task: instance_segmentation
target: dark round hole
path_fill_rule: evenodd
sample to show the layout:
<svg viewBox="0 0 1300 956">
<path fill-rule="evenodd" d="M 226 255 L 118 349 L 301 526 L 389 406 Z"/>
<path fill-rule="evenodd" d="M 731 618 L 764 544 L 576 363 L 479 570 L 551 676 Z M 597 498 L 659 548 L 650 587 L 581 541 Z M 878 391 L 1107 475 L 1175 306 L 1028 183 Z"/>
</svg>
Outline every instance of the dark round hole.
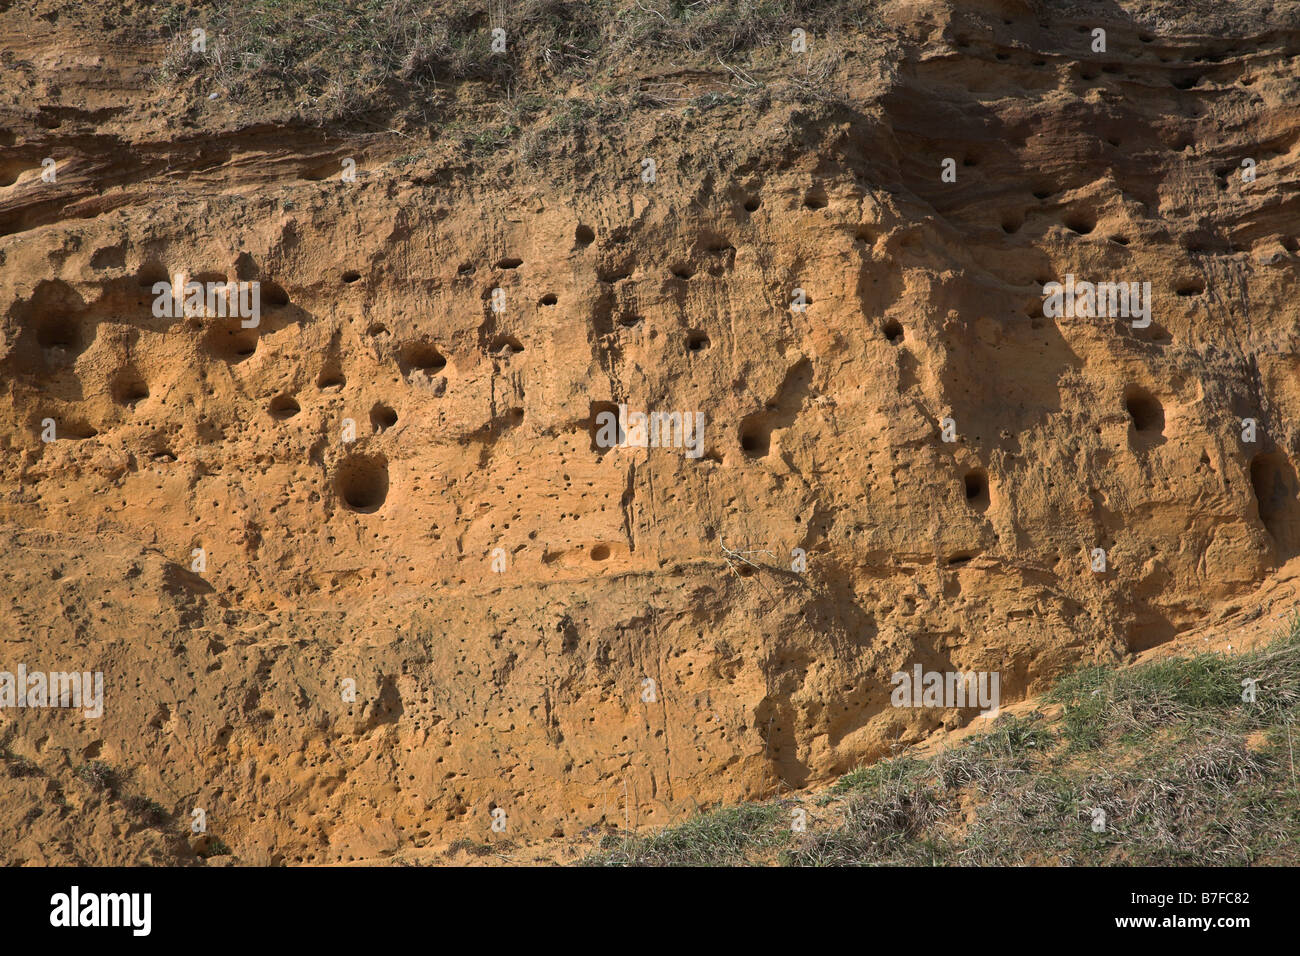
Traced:
<svg viewBox="0 0 1300 956">
<path fill-rule="evenodd" d="M 1091 217 L 1081 214 L 1075 214 L 1068 217 L 1064 220 L 1064 224 L 1067 228 L 1076 233 L 1081 235 L 1085 235 L 1091 232 L 1095 227 L 1095 222 Z"/>
<path fill-rule="evenodd" d="M 1164 425 L 1164 414 L 1162 405 L 1156 397 L 1146 390 L 1136 386 L 1129 386 L 1125 392 L 1125 407 L 1132 420 L 1135 430 L 1140 433 L 1151 434 L 1162 434 Z"/>
<path fill-rule="evenodd" d="M 756 423 L 745 423 L 740 434 L 740 443 L 742 451 L 752 457 L 765 457 L 770 451 L 770 440 L 768 434 Z"/>
<path fill-rule="evenodd" d="M 524 352 L 524 347 L 516 337 L 511 335 L 502 335 L 496 337 L 490 345 L 490 351 L 494 354 L 505 356 L 509 356 Z"/>
<path fill-rule="evenodd" d="M 398 416 L 394 409 L 382 403 L 378 403 L 370 410 L 370 421 L 375 431 L 381 432 L 395 425 L 398 420 Z"/>
<path fill-rule="evenodd" d="M 896 344 L 902 340 L 904 332 L 903 328 L 899 322 L 894 319 L 889 319 L 883 327 L 883 331 L 887 339 L 890 343 Z"/>
<path fill-rule="evenodd" d="M 383 455 L 354 455 L 340 463 L 335 479 L 336 490 L 348 509 L 361 513 L 374 513 L 384 504 L 389 488 L 387 460 Z"/>
<path fill-rule="evenodd" d="M 989 494 L 987 474 L 983 469 L 977 468 L 966 473 L 963 479 L 964 495 L 967 502 L 981 511 L 988 507 L 989 499 Z"/>
<path fill-rule="evenodd" d="M 702 332 L 690 332 L 687 336 L 686 346 L 689 352 L 698 353 L 710 347 L 710 340 L 707 335 Z"/>
<path fill-rule="evenodd" d="M 281 394 L 272 399 L 268 407 L 269 414 L 276 420 L 286 420 L 298 414 L 300 410 L 299 404 L 291 395 Z"/>
<path fill-rule="evenodd" d="M 580 245 L 588 245 L 594 241 L 595 237 L 594 229 L 584 224 L 580 224 L 576 227 L 575 234 L 575 240 Z"/>
<path fill-rule="evenodd" d="M 279 308 L 287 306 L 290 300 L 284 289 L 278 284 L 274 282 L 262 281 L 260 285 L 260 301 L 268 306 Z"/>
<path fill-rule="evenodd" d="M 342 282 L 349 284 L 354 283 L 361 278 L 360 272 L 350 270 L 343 273 L 342 278 Z"/>
<path fill-rule="evenodd" d="M 446 360 L 432 344 L 425 342 L 413 342 L 403 347 L 399 356 L 399 360 L 404 372 L 408 373 L 413 370 L 421 370 L 435 373 L 443 369 L 446 364 Z"/>
</svg>

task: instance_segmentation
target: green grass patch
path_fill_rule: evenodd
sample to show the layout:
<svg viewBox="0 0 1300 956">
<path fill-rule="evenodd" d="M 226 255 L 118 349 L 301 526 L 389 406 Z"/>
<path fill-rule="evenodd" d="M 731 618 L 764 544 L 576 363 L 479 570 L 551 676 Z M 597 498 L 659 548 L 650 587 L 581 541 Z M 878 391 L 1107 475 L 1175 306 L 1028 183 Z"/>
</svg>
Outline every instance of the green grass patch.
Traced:
<svg viewBox="0 0 1300 956">
<path fill-rule="evenodd" d="M 609 835 L 602 839 L 599 849 L 584 859 L 583 864 L 594 866 L 711 866 L 744 864 L 754 852 L 782 843 L 786 835 L 778 827 L 790 824 L 781 804 L 767 803 L 723 807 L 694 817 L 687 821 L 646 836 L 630 835 Z"/>
<path fill-rule="evenodd" d="M 1127 669 L 1087 667 L 1061 679 L 1047 699 L 1064 705 L 1064 735 L 1072 751 L 1088 750 L 1118 738 L 1136 739 L 1172 724 L 1220 723 L 1226 717 L 1236 729 L 1261 728 L 1297 718 L 1300 701 L 1300 616 L 1278 639 L 1255 651 L 1235 656 L 1207 653 L 1187 658 L 1160 659 Z M 1255 701 L 1243 701 L 1249 682 L 1253 682 Z"/>
</svg>

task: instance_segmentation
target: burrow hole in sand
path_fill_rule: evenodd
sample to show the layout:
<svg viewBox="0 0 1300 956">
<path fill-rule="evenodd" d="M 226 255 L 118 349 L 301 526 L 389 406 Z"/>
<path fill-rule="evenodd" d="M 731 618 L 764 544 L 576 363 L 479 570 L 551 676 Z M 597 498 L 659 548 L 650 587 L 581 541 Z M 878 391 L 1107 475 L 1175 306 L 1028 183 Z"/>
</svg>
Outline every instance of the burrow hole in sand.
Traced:
<svg viewBox="0 0 1300 956">
<path fill-rule="evenodd" d="M 968 471 L 963 478 L 964 496 L 968 504 L 981 512 L 986 510 L 990 503 L 988 479 L 987 472 L 981 468 L 975 468 Z"/>
<path fill-rule="evenodd" d="M 300 412 L 300 405 L 292 395 L 282 394 L 273 398 L 269 404 L 268 411 L 272 418 L 283 421 L 291 418 Z"/>
<path fill-rule="evenodd" d="M 388 462 L 384 455 L 352 455 L 340 462 L 335 478 L 335 487 L 346 508 L 359 513 L 375 513 L 384 504 L 389 490 Z"/>
<path fill-rule="evenodd" d="M 396 411 L 389 406 L 381 402 L 375 404 L 370 411 L 370 421 L 375 432 L 382 432 L 396 425 L 398 418 Z"/>
<path fill-rule="evenodd" d="M 434 373 L 441 371 L 446 365 L 446 359 L 435 346 L 428 342 L 419 341 L 408 343 L 403 346 L 399 354 L 399 364 L 404 375 L 408 375 L 413 371 L 419 370 Z"/>
<path fill-rule="evenodd" d="M 1124 395 L 1124 406 L 1132 421 L 1135 431 L 1144 435 L 1163 435 L 1165 420 L 1163 407 L 1157 398 L 1146 390 L 1138 386 L 1127 386 Z"/>
</svg>

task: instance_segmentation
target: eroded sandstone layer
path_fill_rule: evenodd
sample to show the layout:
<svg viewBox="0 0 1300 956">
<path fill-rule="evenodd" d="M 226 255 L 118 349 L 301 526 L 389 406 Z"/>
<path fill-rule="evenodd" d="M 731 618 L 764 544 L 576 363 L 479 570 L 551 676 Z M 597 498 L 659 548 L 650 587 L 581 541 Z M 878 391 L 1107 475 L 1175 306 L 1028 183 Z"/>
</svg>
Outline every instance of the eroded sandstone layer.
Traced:
<svg viewBox="0 0 1300 956">
<path fill-rule="evenodd" d="M 810 33 L 804 61 L 779 38 L 748 58 L 687 69 L 652 48 L 615 75 L 614 88 L 676 91 L 597 124 L 551 124 L 547 152 L 525 131 L 474 149 L 447 128 L 394 130 L 383 117 L 321 125 L 209 100 L 203 74 L 171 88 L 155 79 L 176 30 L 138 31 L 142 6 L 112 16 L 17 0 L 0 5 L 0 667 L 103 672 L 103 717 L 36 708 L 0 710 L 8 774 L 0 783 L 0 853 L 6 862 L 190 861 L 209 844 L 187 832 L 194 807 L 239 861 L 315 862 L 384 857 L 404 848 L 489 838 L 498 807 L 511 837 L 569 836 L 592 826 L 669 823 L 699 806 L 816 785 L 976 713 L 890 707 L 890 674 L 901 669 L 998 671 L 1004 703 L 1022 699 L 1077 662 L 1117 659 L 1166 641 L 1251 594 L 1300 549 L 1297 251 L 1300 223 L 1300 5 L 882 3 L 860 27 Z M 1066 279 L 1151 283 L 1151 325 L 1116 317 L 1044 317 L 1043 285 Z M 154 285 L 173 277 L 261 284 L 262 321 L 156 315 Z M 625 410 L 703 414 L 701 448 L 599 448 L 598 414 Z M 488 84 L 444 85 L 479 119 L 500 97 Z M 83 785 L 92 762 L 114 770 L 111 787 Z M 139 801 L 156 801 L 167 822 L 141 821 Z"/>
</svg>

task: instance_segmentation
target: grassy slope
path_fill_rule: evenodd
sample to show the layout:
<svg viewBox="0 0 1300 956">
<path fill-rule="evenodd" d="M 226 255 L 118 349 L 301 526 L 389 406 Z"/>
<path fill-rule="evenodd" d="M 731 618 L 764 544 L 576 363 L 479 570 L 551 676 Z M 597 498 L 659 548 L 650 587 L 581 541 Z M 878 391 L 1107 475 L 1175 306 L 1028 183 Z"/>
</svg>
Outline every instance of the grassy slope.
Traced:
<svg viewBox="0 0 1300 956">
<path fill-rule="evenodd" d="M 157 16 L 134 28 L 168 44 L 154 81 L 176 101 L 190 103 L 196 120 L 209 92 L 245 121 L 310 123 L 352 132 L 397 131 L 414 138 L 458 136 L 472 152 L 486 154 L 515 143 L 531 163 L 553 151 L 555 141 L 574 129 L 599 130 L 640 110 L 670 106 L 685 112 L 709 110 L 723 101 L 743 102 L 760 114 L 773 102 L 831 102 L 841 95 L 835 84 L 847 50 L 880 49 L 882 28 L 875 0 L 481 0 L 255 0 L 210 4 L 164 0 Z M 683 71 L 706 71 L 732 82 L 730 92 L 696 90 Z M 804 29 L 810 41 L 807 55 L 791 57 L 791 30 Z M 192 29 L 206 30 L 204 50 L 192 49 Z M 505 50 L 493 50 L 493 29 L 504 29 Z"/>
<path fill-rule="evenodd" d="M 1210 654 L 1152 662 L 1125 669 L 1090 667 L 1062 680 L 1045 701 L 1060 712 L 1054 720 L 1037 711 L 1023 717 L 1002 715 L 989 731 L 927 760 L 904 756 L 847 774 L 808 809 L 807 831 L 790 832 L 797 800 L 723 808 L 645 837 L 606 837 L 599 850 L 584 861 L 588 865 L 700 865 L 781 863 L 787 865 L 1294 865 L 1300 862 L 1300 795 L 1294 761 L 1300 729 L 1300 619 L 1287 632 L 1256 652 L 1234 656 Z M 1243 679 L 1256 679 L 1256 702 L 1243 702 Z M 1094 832 L 1094 808 L 1105 812 L 1105 829 Z"/>
</svg>

